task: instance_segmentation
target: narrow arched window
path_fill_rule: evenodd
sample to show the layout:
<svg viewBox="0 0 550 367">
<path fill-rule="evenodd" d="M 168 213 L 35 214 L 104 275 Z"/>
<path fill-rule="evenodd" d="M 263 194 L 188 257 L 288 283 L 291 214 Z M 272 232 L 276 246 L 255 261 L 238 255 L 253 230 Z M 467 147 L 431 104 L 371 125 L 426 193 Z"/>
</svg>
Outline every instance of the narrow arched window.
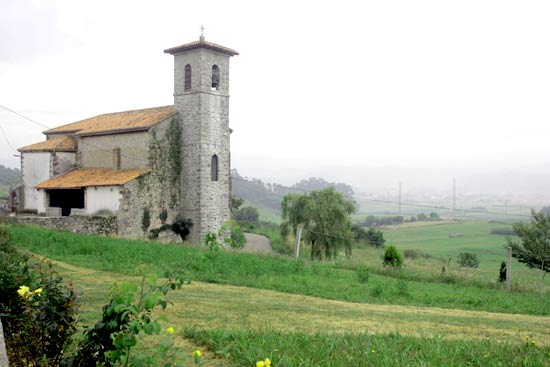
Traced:
<svg viewBox="0 0 550 367">
<path fill-rule="evenodd" d="M 188 91 L 191 90 L 192 74 L 192 70 L 191 65 L 187 64 L 185 67 L 184 84 L 184 91 Z"/>
<path fill-rule="evenodd" d="M 211 181 L 218 181 L 218 156 L 214 154 L 211 159 Z"/>
<path fill-rule="evenodd" d="M 211 84 L 212 90 L 217 90 L 219 89 L 220 79 L 220 71 L 218 66 L 217 65 L 213 65 L 212 68 L 212 82 Z"/>
</svg>

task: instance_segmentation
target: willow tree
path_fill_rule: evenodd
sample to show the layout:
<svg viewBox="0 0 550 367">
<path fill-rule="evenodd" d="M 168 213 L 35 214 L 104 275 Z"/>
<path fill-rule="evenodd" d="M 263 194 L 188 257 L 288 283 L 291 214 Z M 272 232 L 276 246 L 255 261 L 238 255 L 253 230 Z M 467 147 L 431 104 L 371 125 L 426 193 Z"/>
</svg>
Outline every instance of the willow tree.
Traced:
<svg viewBox="0 0 550 367">
<path fill-rule="evenodd" d="M 524 223 L 524 222 L 515 223 L 513 227 L 515 234 L 519 237 L 519 241 L 508 239 L 509 246 L 512 247 L 512 256 L 529 267 L 539 269 L 540 271 L 540 290 L 541 298 L 544 298 L 544 280 L 546 273 L 550 272 L 550 217 L 541 212 L 536 212 L 532 209 L 532 221 Z"/>
<path fill-rule="evenodd" d="M 305 241 L 311 245 L 311 259 L 335 259 L 339 248 L 344 247 L 347 257 L 351 257 L 351 247 L 353 240 L 350 215 L 355 212 L 355 206 L 353 202 L 344 199 L 343 195 L 331 188 L 314 191 L 307 194 L 289 194 L 284 197 L 282 203 L 282 215 L 281 234 L 286 238 L 292 230 L 294 234 L 299 226 L 303 227 Z"/>
</svg>

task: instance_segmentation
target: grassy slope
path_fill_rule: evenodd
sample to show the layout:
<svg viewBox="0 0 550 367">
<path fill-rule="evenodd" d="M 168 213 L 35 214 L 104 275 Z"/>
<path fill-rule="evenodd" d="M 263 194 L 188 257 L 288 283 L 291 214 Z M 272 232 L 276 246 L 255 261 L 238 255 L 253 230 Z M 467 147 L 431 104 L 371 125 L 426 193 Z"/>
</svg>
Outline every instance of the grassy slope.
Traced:
<svg viewBox="0 0 550 367">
<path fill-rule="evenodd" d="M 550 339 L 547 331 L 550 326 L 550 319 L 546 317 L 501 314 L 422 307 L 358 304 L 242 287 L 194 282 L 170 294 L 173 304 L 166 310 L 167 324 L 176 328 L 175 345 L 188 356 L 197 348 L 197 343 L 206 346 L 211 352 L 204 355 L 204 366 L 229 365 L 227 358 L 239 366 L 253 365 L 256 360 L 269 357 L 275 366 L 342 366 L 370 364 L 381 366 L 410 365 L 462 365 L 469 363 L 476 365 L 519 365 L 526 360 L 526 365 L 541 365 L 550 360 Z M 71 279 L 82 293 L 82 323 L 89 324 L 98 318 L 101 307 L 106 301 L 110 284 L 122 281 L 138 282 L 139 278 L 88 269 L 57 262 L 57 268 L 66 279 Z M 156 344 L 158 338 L 153 338 L 140 346 L 139 353 L 150 353 L 148 346 Z M 538 345 L 525 344 L 525 337 Z M 213 359 L 222 356 L 225 360 Z"/>
<path fill-rule="evenodd" d="M 516 315 L 423 307 L 353 303 L 237 286 L 194 282 L 170 294 L 175 304 L 167 309 L 168 324 L 176 328 L 175 344 L 188 355 L 201 344 L 208 349 L 205 366 L 253 366 L 255 361 L 269 357 L 275 366 L 339 366 L 362 365 L 393 366 L 399 365 L 422 366 L 456 365 L 501 366 L 550 366 L 550 318 L 540 316 Z M 120 274 L 137 274 L 138 263 L 145 263 L 149 271 L 156 271 L 186 264 L 195 279 L 207 276 L 216 281 L 241 282 L 246 276 L 258 287 L 269 280 L 274 287 L 288 286 L 288 275 L 298 286 L 294 291 L 304 294 L 308 289 L 300 286 L 321 287 L 318 291 L 329 292 L 330 288 L 322 288 L 322 284 L 335 281 L 334 294 L 342 297 L 342 287 L 354 288 L 361 287 L 354 277 L 355 273 L 328 264 L 311 266 L 281 259 L 222 253 L 214 256 L 202 250 L 57 232 L 39 228 L 17 226 L 12 232 L 15 242 L 25 242 L 34 251 L 82 265 L 57 264 L 65 278 L 72 279 L 83 294 L 83 321 L 88 324 L 96 320 L 107 296 L 109 285 L 116 281 L 138 281 L 137 277 Z M 374 276 L 362 291 L 368 293 L 373 282 L 385 292 L 393 279 Z M 142 345 L 140 353 L 149 353 L 157 341 L 153 340 Z M 451 287 L 456 291 L 462 290 L 467 298 L 471 296 L 469 287 Z M 203 258 L 212 266 L 209 270 L 195 261 Z M 497 293 L 480 290 L 487 301 Z M 100 271 L 96 268 L 107 268 L 115 272 Z M 228 266 L 236 267 L 231 271 L 223 271 Z M 409 282 L 409 290 L 417 287 Z M 242 272 L 243 279 L 235 276 Z M 341 278 L 344 273 L 352 276 Z"/>
<path fill-rule="evenodd" d="M 383 229 L 385 238 L 388 244 L 393 244 L 400 249 L 417 249 L 442 258 L 452 258 L 451 264 L 457 265 L 456 260 L 460 252 L 471 252 L 477 254 L 481 264 L 475 272 L 485 280 L 495 280 L 498 276 L 498 271 L 501 262 L 506 260 L 506 236 L 490 234 L 491 230 L 496 228 L 503 229 L 512 229 L 511 225 L 490 223 L 485 221 L 471 222 L 458 221 L 458 222 L 437 224 L 437 222 L 432 225 L 406 228 L 398 227 Z M 512 268 L 514 282 L 535 283 L 539 276 L 537 271 L 529 268 L 513 259 Z M 464 237 L 449 238 L 449 234 L 461 233 Z"/>
<path fill-rule="evenodd" d="M 407 281 L 386 276 L 372 275 L 367 283 L 359 282 L 356 272 L 334 264 L 308 264 L 281 257 L 256 256 L 249 254 L 225 253 L 212 253 L 202 249 L 66 233 L 36 227 L 16 226 L 11 229 L 14 243 L 35 253 L 57 260 L 97 270 L 109 271 L 129 275 L 137 275 L 139 264 L 145 264 L 148 271 L 160 273 L 167 269 L 184 269 L 192 279 L 216 283 L 233 284 L 348 301 L 423 306 L 432 306 L 501 312 L 533 314 L 550 314 L 548 307 L 540 302 L 536 293 L 529 292 L 517 293 L 508 293 L 500 290 L 448 284 Z"/>
</svg>

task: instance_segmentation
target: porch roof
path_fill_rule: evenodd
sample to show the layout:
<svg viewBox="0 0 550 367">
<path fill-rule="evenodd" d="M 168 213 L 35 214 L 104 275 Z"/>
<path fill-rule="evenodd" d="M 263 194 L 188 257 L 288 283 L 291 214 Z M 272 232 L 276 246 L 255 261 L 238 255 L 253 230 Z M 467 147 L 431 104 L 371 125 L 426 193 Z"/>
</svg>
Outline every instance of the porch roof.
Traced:
<svg viewBox="0 0 550 367">
<path fill-rule="evenodd" d="M 120 170 L 96 168 L 81 168 L 66 173 L 62 175 L 42 182 L 35 187 L 38 189 L 72 189 L 93 186 L 119 186 L 124 184 L 150 172 L 150 169 L 140 169 Z"/>
</svg>

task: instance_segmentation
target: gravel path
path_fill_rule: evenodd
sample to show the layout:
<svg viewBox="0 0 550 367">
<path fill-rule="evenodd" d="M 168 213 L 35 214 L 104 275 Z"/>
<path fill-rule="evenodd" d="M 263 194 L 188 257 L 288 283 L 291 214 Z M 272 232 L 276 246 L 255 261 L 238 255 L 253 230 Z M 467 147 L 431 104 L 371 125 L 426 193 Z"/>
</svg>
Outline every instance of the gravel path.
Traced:
<svg viewBox="0 0 550 367">
<path fill-rule="evenodd" d="M 247 241 L 243 249 L 245 251 L 250 252 L 265 253 L 269 253 L 273 252 L 270 242 L 268 238 L 262 235 L 247 233 L 245 233 L 246 241 Z"/>
</svg>

